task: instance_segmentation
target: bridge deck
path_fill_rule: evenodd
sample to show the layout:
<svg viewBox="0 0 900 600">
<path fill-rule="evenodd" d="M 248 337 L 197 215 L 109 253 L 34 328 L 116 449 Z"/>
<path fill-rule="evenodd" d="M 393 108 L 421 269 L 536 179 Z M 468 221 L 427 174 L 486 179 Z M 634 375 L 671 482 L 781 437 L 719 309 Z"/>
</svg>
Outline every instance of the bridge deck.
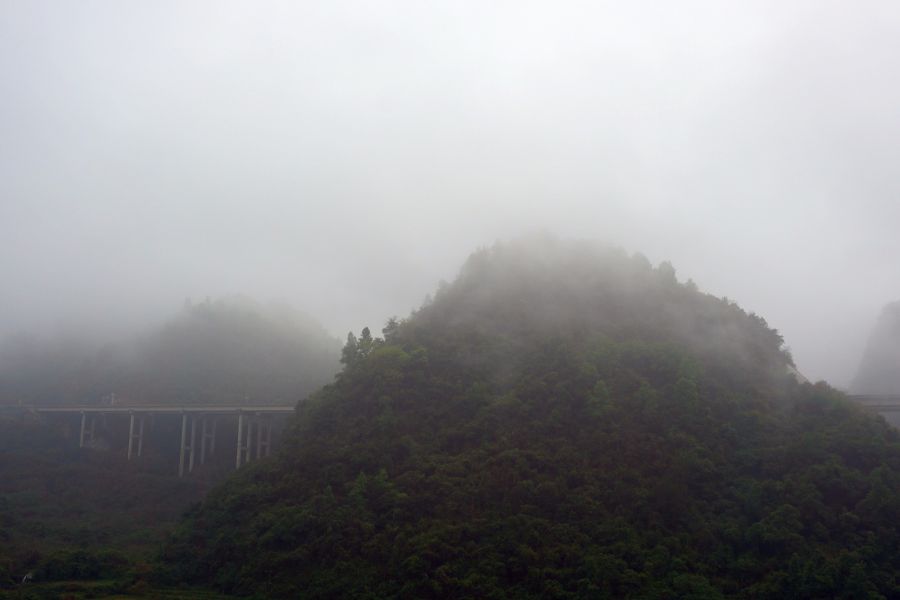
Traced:
<svg viewBox="0 0 900 600">
<path fill-rule="evenodd" d="M 272 416 L 279 414 L 289 414 L 294 412 L 294 406 L 274 405 L 178 405 L 162 406 L 158 405 L 82 406 L 6 406 L 0 406 L 0 414 L 48 414 L 57 413 L 80 414 L 81 426 L 79 445 L 84 447 L 86 434 L 90 440 L 94 439 L 97 416 L 102 416 L 104 423 L 107 415 L 111 416 L 115 414 L 130 416 L 127 458 L 131 461 L 135 440 L 137 444 L 136 457 L 141 457 L 145 434 L 144 421 L 147 416 L 158 414 L 182 414 L 182 422 L 179 465 L 179 477 L 185 474 L 185 458 L 188 458 L 188 474 L 193 470 L 196 442 L 200 443 L 200 464 L 204 464 L 208 447 L 211 456 L 215 448 L 217 421 L 219 415 L 236 415 L 238 419 L 237 435 L 236 468 L 251 460 L 253 427 L 254 421 L 256 425 L 256 460 L 269 455 L 272 442 Z M 878 412 L 900 412 L 900 395 L 852 395 L 848 396 L 867 409 Z M 201 430 L 197 440 L 197 422 L 199 418 Z M 87 427 L 87 414 L 91 414 L 90 427 Z M 190 434 L 188 438 L 188 419 L 190 415 Z M 246 442 L 243 436 L 246 427 Z"/>
<path fill-rule="evenodd" d="M 900 412 L 900 395 L 851 395 L 849 397 L 863 406 L 871 410 L 879 412 Z"/>
<path fill-rule="evenodd" d="M 184 413 L 197 414 L 235 414 L 244 413 L 267 414 L 289 414 L 294 412 L 294 406 L 276 405 L 195 405 L 129 405 L 107 406 L 90 405 L 76 406 L 57 406 L 35 405 L 18 406 L 14 405 L 0 405 L 0 413 L 105 413 L 178 414 Z M 849 398 L 870 409 L 882 412 L 900 411 L 900 395 L 849 395 Z"/>
</svg>

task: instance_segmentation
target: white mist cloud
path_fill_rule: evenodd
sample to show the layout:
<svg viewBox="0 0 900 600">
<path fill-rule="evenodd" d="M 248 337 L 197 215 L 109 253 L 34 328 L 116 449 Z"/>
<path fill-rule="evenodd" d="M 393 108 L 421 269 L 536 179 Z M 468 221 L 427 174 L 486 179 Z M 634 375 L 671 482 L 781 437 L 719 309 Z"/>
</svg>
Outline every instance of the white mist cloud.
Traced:
<svg viewBox="0 0 900 600">
<path fill-rule="evenodd" d="M 680 276 L 761 314 L 784 333 L 804 374 L 847 386 L 881 306 L 900 297 L 900 242 L 897 238 L 900 142 L 898 131 L 900 9 L 889 3 L 646 2 L 614 4 L 332 2 L 319 5 L 274 2 L 10 3 L 0 7 L 0 333 L 72 320 L 126 329 L 179 307 L 184 299 L 240 293 L 287 299 L 322 319 L 337 336 L 406 312 L 454 272 L 473 248 L 536 229 L 609 241 L 675 264 Z"/>
</svg>

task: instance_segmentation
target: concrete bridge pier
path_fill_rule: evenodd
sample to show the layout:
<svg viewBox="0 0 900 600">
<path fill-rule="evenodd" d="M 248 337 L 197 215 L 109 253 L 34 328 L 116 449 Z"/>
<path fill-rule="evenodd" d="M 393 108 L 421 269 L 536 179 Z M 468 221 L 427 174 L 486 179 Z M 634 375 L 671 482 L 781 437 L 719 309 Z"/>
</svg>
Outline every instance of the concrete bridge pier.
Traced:
<svg viewBox="0 0 900 600">
<path fill-rule="evenodd" d="M 258 459 L 264 456 L 269 456 L 270 452 L 272 421 L 271 417 L 264 420 L 260 417 L 257 421 L 257 441 L 256 458 Z M 265 453 L 263 456 L 262 451 L 264 447 Z M 265 432 L 265 437 L 263 436 L 263 432 Z"/>
<path fill-rule="evenodd" d="M 213 416 L 210 430 L 208 433 L 207 422 L 207 417 L 204 413 L 201 418 L 202 423 L 201 440 L 200 465 L 205 463 L 207 440 L 209 440 L 209 453 L 211 457 L 214 452 L 216 431 L 217 427 L 217 418 Z"/>
<path fill-rule="evenodd" d="M 183 418 L 182 427 L 181 444 L 179 468 L 179 477 L 184 476 L 185 451 L 189 451 L 189 459 L 188 472 L 192 471 L 194 462 L 196 433 L 196 415 L 191 415 L 191 432 L 190 445 L 186 445 L 187 425 L 187 412 L 182 411 Z"/>
<path fill-rule="evenodd" d="M 140 457 L 142 453 L 142 446 L 143 440 L 145 415 L 141 414 L 139 417 L 139 433 L 135 434 L 134 430 L 135 420 L 135 415 L 133 411 L 130 411 L 130 423 L 129 442 L 127 459 L 130 460 L 133 453 L 133 445 L 136 438 L 138 443 L 137 448 L 137 456 Z"/>
<path fill-rule="evenodd" d="M 236 468 L 240 467 L 242 463 L 250 463 L 252 444 L 252 437 L 254 413 L 247 413 L 246 443 L 243 443 L 244 419 L 244 411 L 239 412 L 238 433 L 238 437 L 236 461 Z"/>
<path fill-rule="evenodd" d="M 240 468 L 241 464 L 242 439 L 243 429 L 243 412 L 239 412 L 238 415 L 237 443 L 236 464 L 236 468 Z"/>
<path fill-rule="evenodd" d="M 95 432 L 96 416 L 92 414 L 90 428 L 89 430 L 85 428 L 86 422 L 86 414 L 83 410 L 81 413 L 81 424 L 80 439 L 79 446 L 83 448 L 85 441 L 85 433 L 89 434 L 89 438 L 92 442 L 95 436 Z"/>
<path fill-rule="evenodd" d="M 255 418 L 255 415 L 251 415 L 248 419 L 247 428 L 247 442 L 243 449 L 245 454 L 244 455 L 244 462 L 249 463 L 251 459 L 252 440 L 253 422 Z"/>
<path fill-rule="evenodd" d="M 128 461 L 135 455 L 142 456 L 146 420 L 149 415 L 151 432 L 156 414 L 182 415 L 182 430 L 180 452 L 179 476 L 184 476 L 186 467 L 190 473 L 194 465 L 197 437 L 197 418 L 201 418 L 200 445 L 200 465 L 205 463 L 208 442 L 208 452 L 211 457 L 214 453 L 217 434 L 217 416 L 238 415 L 238 435 L 236 457 L 236 467 L 251 461 L 255 441 L 255 455 L 257 460 L 270 455 L 272 440 L 272 418 L 276 415 L 288 415 L 294 412 L 294 407 L 278 405 L 185 405 L 167 406 L 145 405 L 119 406 L 111 402 L 100 406 L 18 406 L 12 411 L 0 406 L 0 412 L 15 412 L 25 415 L 32 415 L 35 420 L 40 420 L 44 414 L 81 414 L 79 446 L 84 447 L 87 441 L 94 440 L 99 417 L 102 429 L 106 429 L 106 419 L 108 415 L 129 415 Z M 187 428 L 188 415 L 191 415 L 191 435 L 188 441 Z M 87 421 L 88 412 L 91 417 L 90 428 Z M 256 440 L 253 439 L 254 424 L 256 429 Z"/>
<path fill-rule="evenodd" d="M 192 416 L 191 421 L 191 435 L 189 461 L 189 465 L 188 472 L 192 472 L 194 464 L 195 449 L 196 429 L 196 416 Z"/>
</svg>

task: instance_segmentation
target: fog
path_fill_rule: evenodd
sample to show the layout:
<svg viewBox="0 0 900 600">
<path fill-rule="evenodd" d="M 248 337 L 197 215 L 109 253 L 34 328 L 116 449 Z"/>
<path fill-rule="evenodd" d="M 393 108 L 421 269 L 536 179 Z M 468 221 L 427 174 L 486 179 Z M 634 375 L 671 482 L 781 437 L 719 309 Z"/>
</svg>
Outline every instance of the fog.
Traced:
<svg viewBox="0 0 900 600">
<path fill-rule="evenodd" d="M 600 240 L 675 266 L 678 277 L 761 315 L 784 335 L 802 374 L 849 386 L 881 307 L 900 298 L 900 202 L 900 112 L 900 7 L 894 3 L 781 2 L 485 3 L 1 2 L 0 16 L 0 336 L 20 331 L 86 330 L 120 336 L 162 321 L 186 301 L 244 293 L 260 299 L 286 301 L 318 318 L 336 337 L 407 313 L 444 279 L 450 280 L 474 248 L 542 229 L 564 238 Z"/>
<path fill-rule="evenodd" d="M 895 395 L 900 393 L 900 337 L 900 302 L 894 302 L 884 308 L 869 339 L 859 370 L 851 383 L 850 393 L 878 395 Z M 900 422 L 895 416 L 894 422 Z"/>
</svg>

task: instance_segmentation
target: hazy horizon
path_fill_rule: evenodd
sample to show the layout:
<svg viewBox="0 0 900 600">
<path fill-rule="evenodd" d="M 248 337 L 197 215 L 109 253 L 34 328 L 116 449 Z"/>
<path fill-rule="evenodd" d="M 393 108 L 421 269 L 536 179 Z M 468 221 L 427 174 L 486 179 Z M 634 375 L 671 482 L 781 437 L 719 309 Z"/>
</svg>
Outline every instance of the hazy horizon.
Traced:
<svg viewBox="0 0 900 600">
<path fill-rule="evenodd" d="M 406 316 L 442 279 L 450 281 L 475 248 L 541 230 L 563 238 L 598 240 L 675 265 L 679 280 L 693 279 L 702 291 L 731 298 L 780 329 L 803 375 L 848 387 L 882 307 L 900 299 L 900 239 L 893 233 L 900 216 L 898 101 L 900 97 L 900 7 L 884 2 L 630 3 L 626 5 L 337 2 L 319 6 L 275 3 L 0 3 L 0 254 L 0 337 L 16 332 L 109 328 L 109 335 L 144 330 L 179 310 L 184 302 L 241 294 L 285 301 L 321 321 L 335 338 L 369 325 L 376 332 L 391 315 Z"/>
</svg>

